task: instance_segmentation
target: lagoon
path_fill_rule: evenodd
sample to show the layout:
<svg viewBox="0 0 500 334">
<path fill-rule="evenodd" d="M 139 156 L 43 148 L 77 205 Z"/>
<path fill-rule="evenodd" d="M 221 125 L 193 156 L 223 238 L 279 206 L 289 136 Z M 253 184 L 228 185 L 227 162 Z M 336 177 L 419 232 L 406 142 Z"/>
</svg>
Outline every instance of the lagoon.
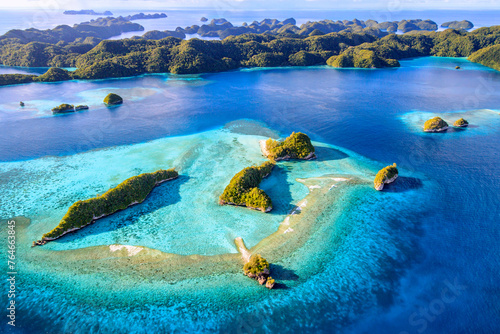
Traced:
<svg viewBox="0 0 500 334">
<path fill-rule="evenodd" d="M 357 332 L 375 327 L 390 332 L 417 332 L 407 318 L 432 302 L 449 281 L 466 287 L 427 328 L 428 333 L 458 332 L 463 328 L 485 332 L 498 331 L 496 282 L 490 278 L 498 276 L 500 175 L 498 156 L 500 133 L 500 73 L 463 59 L 426 57 L 401 61 L 401 68 L 368 70 L 320 67 L 246 70 L 193 76 L 153 75 L 122 79 L 30 84 L 0 88 L 0 164 L 1 218 L 28 217 L 18 225 L 23 289 L 19 302 L 27 320 L 21 329 L 26 333 L 48 328 L 77 332 L 134 330 L 139 333 L 150 331 L 236 331 L 242 327 L 268 331 L 287 330 Z M 131 175 L 178 166 L 181 178 L 156 188 L 144 204 L 106 218 L 85 229 L 32 251 L 30 243 L 57 223 L 72 202 L 102 193 Z M 309 134 L 318 148 L 317 161 L 280 163 L 276 173 L 260 185 L 277 204 L 275 213 L 265 214 L 241 208 L 216 206 L 217 197 L 232 176 L 243 167 L 264 161 L 257 144 L 260 139 L 285 137 L 295 130 Z M 270 259 L 282 288 L 267 292 L 241 274 L 233 238 L 238 237 Z M 472 125 L 463 131 L 435 134 L 419 132 L 419 122 L 432 115 L 451 119 L 465 117 Z M 401 177 L 381 193 L 374 190 L 372 180 L 381 167 L 397 162 Z M 63 103 L 88 104 L 90 110 L 62 116 L 50 116 L 50 108 Z M 124 105 L 107 109 L 101 101 L 111 91 L 124 97 Z"/>
</svg>

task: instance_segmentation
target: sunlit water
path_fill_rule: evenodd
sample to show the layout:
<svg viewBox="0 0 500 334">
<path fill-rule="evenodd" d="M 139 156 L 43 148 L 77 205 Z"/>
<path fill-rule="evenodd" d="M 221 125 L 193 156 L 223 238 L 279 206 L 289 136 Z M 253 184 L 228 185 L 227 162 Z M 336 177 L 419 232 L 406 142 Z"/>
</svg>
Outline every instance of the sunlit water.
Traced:
<svg viewBox="0 0 500 334">
<path fill-rule="evenodd" d="M 294 331 L 416 333 L 425 326 L 426 333 L 498 331 L 498 291 L 496 280 L 499 274 L 499 139 L 500 73 L 462 59 L 426 58 L 403 61 L 401 68 L 372 70 L 334 69 L 324 67 L 253 70 L 194 76 L 153 75 L 134 78 L 1 87 L 0 178 L 0 217 L 26 216 L 31 222 L 18 221 L 19 283 L 19 332 L 95 332 L 228 331 Z M 270 214 L 217 204 L 217 198 L 232 176 L 243 167 L 264 161 L 259 151 L 259 139 L 283 137 L 296 130 L 310 134 L 319 150 L 317 161 L 281 163 L 261 185 L 276 205 Z M 95 196 L 133 175 L 176 166 L 182 177 L 157 187 L 144 203 L 106 218 L 48 245 L 31 249 L 30 243 L 55 226 L 74 201 Z M 282 284 L 280 289 L 269 291 L 241 274 L 240 261 L 232 239 L 239 236 L 275 264 L 272 275 Z M 434 134 L 420 132 L 424 120 L 438 115 L 450 123 L 463 116 L 471 124 L 469 128 Z M 396 161 L 401 177 L 383 192 L 374 191 L 371 183 L 377 170 Z M 49 109 L 63 102 L 89 104 L 90 110 L 62 116 L 52 116 Z M 125 98 L 123 106 L 107 109 L 101 101 L 108 92 L 117 92 Z M 457 292 L 444 302 L 442 292 L 450 284 L 459 284 Z M 432 321 L 420 315 L 421 309 L 431 309 Z M 304 208 L 288 217 L 296 204 Z M 127 249 L 109 245 L 140 246 Z"/>
</svg>

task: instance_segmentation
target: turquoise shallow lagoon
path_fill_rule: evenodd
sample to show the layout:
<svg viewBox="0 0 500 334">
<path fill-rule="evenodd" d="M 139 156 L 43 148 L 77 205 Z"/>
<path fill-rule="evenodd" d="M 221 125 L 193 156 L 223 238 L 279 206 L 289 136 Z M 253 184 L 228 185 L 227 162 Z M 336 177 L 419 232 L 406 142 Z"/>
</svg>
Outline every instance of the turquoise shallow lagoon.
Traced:
<svg viewBox="0 0 500 334">
<path fill-rule="evenodd" d="M 499 139 L 500 73 L 463 60 L 433 57 L 403 61 L 401 68 L 376 70 L 332 69 L 324 67 L 254 70 L 192 76 L 151 75 L 134 78 L 12 86 L 0 88 L 0 193 L 0 218 L 17 217 L 19 288 L 19 332 L 133 333 L 190 332 L 342 332 L 417 333 L 426 325 L 425 333 L 463 332 L 497 332 L 499 264 Z M 270 137 L 280 138 L 294 131 L 309 133 L 318 149 L 317 161 L 282 162 L 261 185 L 272 198 L 276 209 L 267 214 L 235 207 L 217 205 L 218 196 L 237 170 L 263 161 L 257 141 Z M 106 218 L 42 247 L 30 248 L 31 242 L 56 225 L 72 202 L 99 194 L 132 175 L 169 167 L 177 167 L 182 177 L 157 187 L 145 202 Z M 242 236 L 251 252 L 260 253 L 272 262 L 273 277 L 281 284 L 271 292 L 241 274 L 242 260 L 232 240 Z M 450 122 L 464 116 L 472 125 L 466 129 L 437 135 L 420 132 L 423 120 L 438 115 Z M 382 192 L 374 191 L 372 180 L 379 168 L 397 162 L 401 177 Z M 92 105 L 88 111 L 53 118 L 46 110 L 58 101 Z M 126 96 L 124 105 L 106 109 L 101 103 L 104 93 L 115 90 Z M 460 287 L 453 302 L 443 303 L 440 295 L 450 281 Z M 433 310 L 431 322 L 420 313 L 422 309 Z M 32 109 L 18 108 L 21 99 Z M 454 70 L 458 62 L 463 70 Z"/>
</svg>

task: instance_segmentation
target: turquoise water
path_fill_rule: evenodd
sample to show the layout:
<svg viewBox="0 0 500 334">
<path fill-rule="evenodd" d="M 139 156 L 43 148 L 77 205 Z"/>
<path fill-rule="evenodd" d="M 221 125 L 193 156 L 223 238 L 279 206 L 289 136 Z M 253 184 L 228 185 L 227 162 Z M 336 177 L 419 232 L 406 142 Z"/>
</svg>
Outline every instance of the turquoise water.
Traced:
<svg viewBox="0 0 500 334">
<path fill-rule="evenodd" d="M 0 88 L 0 193 L 0 217 L 26 216 L 30 221 L 18 218 L 19 333 L 55 332 L 94 333 L 200 332 L 343 332 L 418 333 L 425 322 L 427 333 L 462 332 L 497 333 L 499 262 L 499 134 L 500 76 L 497 72 L 461 59 L 429 57 L 402 61 L 402 68 L 374 70 L 332 69 L 325 67 L 272 69 L 189 76 L 152 75 L 133 78 L 13 86 Z M 42 247 L 30 249 L 31 242 L 56 225 L 72 202 L 102 193 L 132 175 L 175 166 L 182 176 L 155 189 L 146 201 Z M 217 198 L 234 173 L 249 165 L 264 161 L 257 144 L 260 139 L 285 137 L 293 131 L 308 132 L 317 147 L 317 161 L 283 162 L 261 185 L 276 205 L 270 214 L 217 204 Z M 273 263 L 272 275 L 281 285 L 271 292 L 241 274 L 242 261 L 232 240 L 242 236 L 251 251 L 260 253 Z M 464 116 L 472 125 L 468 128 L 436 135 L 420 132 L 423 120 L 438 115 L 450 122 Z M 377 170 L 396 161 L 401 177 L 382 192 L 374 191 L 372 181 Z M 91 110 L 68 115 L 52 117 L 47 110 L 60 102 L 90 104 Z M 100 103 L 110 90 L 124 95 L 124 105 L 109 109 Z M 450 281 L 464 287 L 449 304 L 442 301 L 442 291 Z M 424 308 L 432 311 L 430 321 L 419 313 Z M 17 106 L 19 99 L 26 103 L 25 110 Z"/>
</svg>

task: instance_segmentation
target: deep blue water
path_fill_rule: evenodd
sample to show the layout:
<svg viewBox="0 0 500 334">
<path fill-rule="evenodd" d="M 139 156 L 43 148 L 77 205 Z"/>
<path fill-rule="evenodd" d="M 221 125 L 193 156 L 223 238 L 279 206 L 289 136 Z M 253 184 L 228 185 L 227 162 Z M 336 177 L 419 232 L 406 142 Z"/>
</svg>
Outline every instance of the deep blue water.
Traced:
<svg viewBox="0 0 500 334">
<path fill-rule="evenodd" d="M 168 136 L 186 135 L 220 127 L 231 121 L 249 119 L 260 121 L 285 135 L 293 131 L 304 131 L 316 140 L 346 148 L 383 164 L 397 162 L 409 178 L 424 175 L 438 185 L 434 202 L 425 207 L 426 214 L 415 218 L 417 239 L 412 241 L 412 256 L 401 271 L 383 278 L 394 282 L 395 289 L 374 308 L 368 309 L 361 318 L 354 317 L 348 325 L 331 322 L 326 314 L 336 309 L 337 301 L 327 298 L 318 300 L 316 307 L 324 312 L 316 317 L 313 309 L 301 310 L 308 321 L 300 331 L 388 333 L 500 333 L 500 289 L 497 281 L 500 276 L 500 213 L 498 204 L 500 200 L 500 73 L 462 59 L 438 58 L 424 58 L 404 61 L 401 68 L 375 70 L 315 68 L 295 68 L 239 71 L 190 77 L 160 75 L 116 80 L 82 81 L 2 87 L 0 91 L 0 161 L 26 160 L 51 155 L 69 155 L 93 149 L 142 142 Z M 419 112 L 452 120 L 462 114 L 469 115 L 471 126 L 465 130 L 438 134 L 424 134 L 417 130 L 422 125 L 412 123 Z M 47 111 L 48 106 L 82 101 L 94 106 L 88 111 L 53 118 Z M 127 96 L 124 105 L 111 109 L 104 108 L 100 103 L 105 91 L 120 91 Z M 277 315 L 270 329 L 281 321 L 287 323 L 286 317 Z M 30 109 L 20 109 L 17 104 L 22 99 Z M 462 70 L 454 69 L 458 63 Z"/>
</svg>

